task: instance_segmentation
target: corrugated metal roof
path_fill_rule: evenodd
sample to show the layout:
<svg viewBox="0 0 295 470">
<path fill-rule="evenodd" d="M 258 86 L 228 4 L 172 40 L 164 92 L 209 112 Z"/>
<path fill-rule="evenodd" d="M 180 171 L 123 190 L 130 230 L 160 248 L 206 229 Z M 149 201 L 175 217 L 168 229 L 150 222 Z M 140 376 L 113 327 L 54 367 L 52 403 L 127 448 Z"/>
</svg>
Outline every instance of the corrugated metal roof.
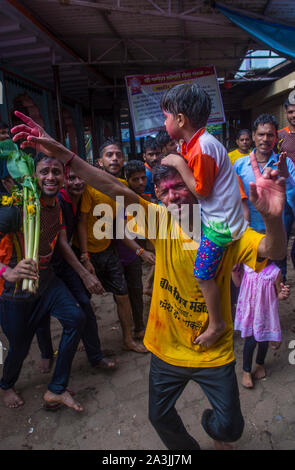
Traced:
<svg viewBox="0 0 295 470">
<path fill-rule="evenodd" d="M 66 95 L 87 103 L 88 87 L 96 87 L 97 106 L 101 106 L 102 99 L 112 95 L 112 86 L 124 90 L 124 76 L 131 74 L 154 73 L 213 64 L 216 68 L 218 76 L 223 77 L 236 71 L 248 49 L 260 49 L 261 47 L 243 31 L 212 7 L 208 0 L 60 0 L 0 0 L 0 57 L 3 64 L 16 69 L 22 68 L 24 73 L 34 77 L 48 87 L 53 88 L 52 61 L 60 65 L 62 92 Z M 249 12 L 295 23 L 294 2 L 274 0 L 225 0 L 222 4 Z"/>
</svg>

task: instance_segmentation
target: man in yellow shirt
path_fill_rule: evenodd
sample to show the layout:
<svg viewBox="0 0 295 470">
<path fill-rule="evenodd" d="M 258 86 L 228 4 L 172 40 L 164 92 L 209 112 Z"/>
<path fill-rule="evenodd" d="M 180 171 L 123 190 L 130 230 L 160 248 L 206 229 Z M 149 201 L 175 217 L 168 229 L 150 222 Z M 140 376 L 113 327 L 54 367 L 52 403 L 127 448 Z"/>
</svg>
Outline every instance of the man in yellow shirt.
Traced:
<svg viewBox="0 0 295 470">
<path fill-rule="evenodd" d="M 150 374 L 149 409 L 150 420 L 167 448 L 173 450 L 196 450 L 200 448 L 196 440 L 188 434 L 175 408 L 175 404 L 190 379 L 197 382 L 202 388 L 208 398 L 212 408 L 204 411 L 201 424 L 219 449 L 226 449 L 229 443 L 240 438 L 245 424 L 241 413 L 233 349 L 233 329 L 230 307 L 230 279 L 233 266 L 240 261 L 256 269 L 264 268 L 266 262 L 265 258 L 282 259 L 285 255 L 285 233 L 282 220 L 282 214 L 285 198 L 285 179 L 278 179 L 278 171 L 266 168 L 262 177 L 257 164 L 251 160 L 256 182 L 251 184 L 250 199 L 264 218 L 266 233 L 261 235 L 248 228 L 240 239 L 228 247 L 221 264 L 216 280 L 220 290 L 223 318 L 226 324 L 224 334 L 209 348 L 202 349 L 192 343 L 195 336 L 205 329 L 208 322 L 208 315 L 202 294 L 194 279 L 193 268 L 197 245 L 191 237 L 193 213 L 196 208 L 196 201 L 175 168 L 162 166 L 154 175 L 156 191 L 164 206 L 159 206 L 148 203 L 119 182 L 116 178 L 91 166 L 50 137 L 41 127 L 22 113 L 15 112 L 26 124 L 14 128 L 15 140 L 24 139 L 22 147 L 39 145 L 42 151 L 55 156 L 67 165 L 71 165 L 74 171 L 90 185 L 101 190 L 113 199 L 123 195 L 125 207 L 138 202 L 144 213 L 143 230 L 154 244 L 156 252 L 155 276 L 153 294 L 144 343 L 152 353 Z M 188 213 L 187 227 L 173 219 Z M 173 204 L 173 214 L 165 208 Z"/>
<path fill-rule="evenodd" d="M 128 289 L 123 269 L 113 242 L 115 226 L 116 208 L 116 203 L 109 197 L 92 187 L 87 185 L 82 197 L 80 212 L 81 213 L 77 228 L 80 252 L 80 260 L 86 269 L 92 274 L 97 276 L 106 292 L 112 292 L 115 298 L 119 320 L 122 328 L 124 347 L 125 350 L 131 350 L 140 353 L 144 353 L 148 352 L 144 346 L 133 339 L 132 334 L 132 313 L 128 293 Z M 103 211 L 104 206 L 107 212 Z"/>
<path fill-rule="evenodd" d="M 228 153 L 228 155 L 233 166 L 237 159 L 238 159 L 245 156 L 250 155 L 249 154 L 251 150 L 252 139 L 251 132 L 247 129 L 243 129 L 238 132 L 236 140 L 236 145 L 237 143 L 238 148 Z"/>
</svg>

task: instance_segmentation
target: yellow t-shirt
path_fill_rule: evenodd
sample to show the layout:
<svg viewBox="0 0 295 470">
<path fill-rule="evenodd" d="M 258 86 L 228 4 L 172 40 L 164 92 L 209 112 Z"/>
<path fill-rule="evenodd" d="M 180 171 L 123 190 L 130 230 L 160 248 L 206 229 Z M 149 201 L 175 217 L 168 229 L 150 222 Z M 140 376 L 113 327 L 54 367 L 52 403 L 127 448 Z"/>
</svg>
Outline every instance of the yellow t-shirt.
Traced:
<svg viewBox="0 0 295 470">
<path fill-rule="evenodd" d="M 234 165 L 236 161 L 237 160 L 242 157 L 249 155 L 249 154 L 251 151 L 251 150 L 247 153 L 241 153 L 239 149 L 235 149 L 234 151 L 228 153 L 228 155 L 233 166 L 235 166 Z"/>
<path fill-rule="evenodd" d="M 108 248 L 114 235 L 114 220 L 116 216 L 116 202 L 111 198 L 90 186 L 87 185 L 83 194 L 81 202 L 80 211 L 88 214 L 87 219 L 88 249 L 89 252 L 96 253 L 102 252 Z M 102 205 L 96 209 L 96 205 L 106 204 L 105 211 Z M 102 235 L 106 234 L 104 238 L 98 239 Z"/>
<path fill-rule="evenodd" d="M 233 345 L 233 325 L 231 313 L 230 292 L 230 283 L 232 267 L 241 261 L 257 271 L 266 266 L 266 260 L 260 263 L 257 262 L 257 251 L 259 243 L 264 235 L 258 234 L 248 227 L 241 238 L 228 247 L 216 278 L 220 293 L 224 321 L 226 322 L 226 328 L 219 341 L 202 353 L 199 346 L 192 344 L 192 339 L 206 327 L 208 322 L 207 308 L 201 291 L 193 274 L 196 252 L 198 247 L 196 243 L 185 234 L 175 220 L 167 211 L 165 207 L 151 204 L 144 200 L 139 200 L 145 211 L 145 223 L 146 237 L 148 228 L 154 228 L 155 239 L 149 238 L 155 247 L 156 257 L 153 292 L 147 326 L 144 339 L 144 343 L 148 350 L 167 363 L 178 366 L 189 367 L 212 367 L 224 365 L 234 360 Z M 167 217 L 167 237 L 164 236 L 165 216 Z M 183 243 L 192 248 L 184 250 Z M 156 222 L 153 227 L 151 220 L 156 218 Z M 148 210 L 150 219 L 148 225 Z M 158 213 L 156 217 L 154 211 Z"/>
</svg>

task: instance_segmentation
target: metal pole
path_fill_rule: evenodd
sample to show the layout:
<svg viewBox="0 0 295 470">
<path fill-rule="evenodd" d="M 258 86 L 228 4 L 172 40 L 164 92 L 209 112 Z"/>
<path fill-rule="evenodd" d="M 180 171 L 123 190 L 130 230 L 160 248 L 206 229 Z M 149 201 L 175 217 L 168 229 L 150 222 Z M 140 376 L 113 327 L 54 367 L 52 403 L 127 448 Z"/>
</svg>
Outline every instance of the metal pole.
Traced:
<svg viewBox="0 0 295 470">
<path fill-rule="evenodd" d="M 58 119 L 59 133 L 59 139 L 62 143 L 64 146 L 65 142 L 65 133 L 63 120 L 62 111 L 62 102 L 61 91 L 59 73 L 59 66 L 57 65 L 52 65 L 54 80 L 56 98 L 57 106 Z"/>
<path fill-rule="evenodd" d="M 132 121 L 131 116 L 129 111 L 129 125 L 130 141 L 131 159 L 135 159 L 136 157 L 136 145 Z"/>
<path fill-rule="evenodd" d="M 90 113 L 91 134 L 92 138 L 93 159 L 94 162 L 98 157 L 98 144 L 97 140 L 96 123 L 96 118 L 95 113 L 93 96 L 94 92 L 94 89 L 90 88 L 88 90 Z"/>
</svg>

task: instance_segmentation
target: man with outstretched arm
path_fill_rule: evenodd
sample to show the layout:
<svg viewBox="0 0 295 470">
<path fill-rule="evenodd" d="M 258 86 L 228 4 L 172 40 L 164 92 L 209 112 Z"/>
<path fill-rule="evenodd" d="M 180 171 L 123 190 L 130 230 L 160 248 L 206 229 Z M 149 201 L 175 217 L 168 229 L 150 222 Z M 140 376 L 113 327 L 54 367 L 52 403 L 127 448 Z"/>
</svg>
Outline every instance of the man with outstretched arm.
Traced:
<svg viewBox="0 0 295 470">
<path fill-rule="evenodd" d="M 175 168 L 160 165 L 154 172 L 155 190 L 163 205 L 154 205 L 141 198 L 113 177 L 91 166 L 50 137 L 44 130 L 28 117 L 15 112 L 26 124 L 15 127 L 11 132 L 16 133 L 14 140 L 25 139 L 21 146 L 38 146 L 40 150 L 56 156 L 66 165 L 70 165 L 87 183 L 112 197 L 123 196 L 125 205 L 139 203 L 146 215 L 143 229 L 147 232 L 148 221 L 155 215 L 155 228 L 151 242 L 155 245 L 156 257 L 154 287 L 144 344 L 152 352 L 149 388 L 149 418 L 167 448 L 173 450 L 200 450 L 199 444 L 187 431 L 174 405 L 190 379 L 200 385 L 209 400 L 211 407 L 203 412 L 202 424 L 206 432 L 213 439 L 217 450 L 230 448 L 230 443 L 239 439 L 243 430 L 244 422 L 240 407 L 239 394 L 235 371 L 235 359 L 233 351 L 233 329 L 230 306 L 230 282 L 232 267 L 241 261 L 256 270 L 263 269 L 267 257 L 279 259 L 285 257 L 285 243 L 281 243 L 285 233 L 281 215 L 283 210 L 285 198 L 285 178 L 278 178 L 277 170 L 267 169 L 263 175 L 253 160 L 255 179 L 250 188 L 250 198 L 265 220 L 266 235 L 259 234 L 248 228 L 240 239 L 227 248 L 216 281 L 219 286 L 223 318 L 227 327 L 221 337 L 209 349 L 192 343 L 195 336 L 205 330 L 208 323 L 208 314 L 202 293 L 193 276 L 193 267 L 197 246 L 191 235 L 193 228 L 193 213 L 197 202 Z M 188 228 L 183 229 L 183 224 L 176 221 L 187 212 L 183 208 L 188 208 Z M 165 220 L 167 232 L 167 237 L 160 236 Z M 167 211 L 166 207 L 173 205 L 174 211 Z"/>
</svg>

